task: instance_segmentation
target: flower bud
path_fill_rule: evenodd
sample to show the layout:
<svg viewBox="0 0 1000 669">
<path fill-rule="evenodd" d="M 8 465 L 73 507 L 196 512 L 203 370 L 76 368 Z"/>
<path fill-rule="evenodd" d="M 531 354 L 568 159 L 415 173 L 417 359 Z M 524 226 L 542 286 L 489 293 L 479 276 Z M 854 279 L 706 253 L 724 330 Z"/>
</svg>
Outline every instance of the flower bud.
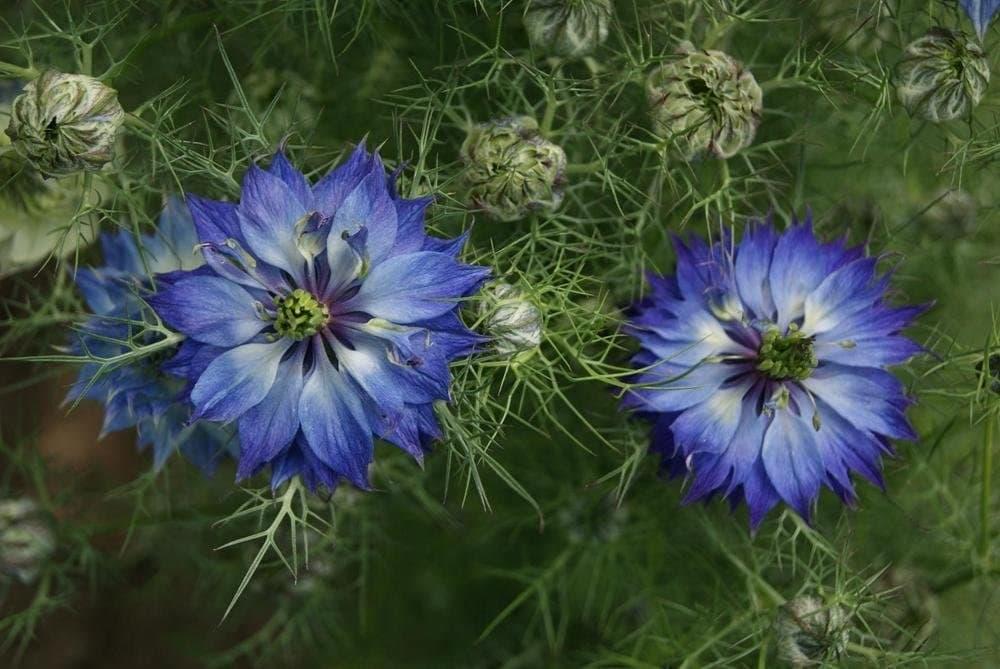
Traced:
<svg viewBox="0 0 1000 669">
<path fill-rule="evenodd" d="M 988 61 L 981 47 L 962 33 L 941 28 L 932 28 L 926 35 L 908 45 L 904 51 L 904 56 L 895 69 L 895 84 L 898 98 L 910 114 L 934 122 L 947 121 L 968 115 L 981 101 L 989 82 L 990 74 Z"/>
<path fill-rule="evenodd" d="M 721 158 L 729 158 L 752 143 L 761 118 L 762 106 L 762 92 L 753 75 L 729 55 L 716 50 L 698 50 L 688 43 L 682 45 L 678 57 L 663 64 L 651 72 L 647 79 L 647 95 L 655 130 L 663 138 L 672 141 L 679 154 L 689 160 L 704 153 Z"/>
<path fill-rule="evenodd" d="M 88 226 L 70 224 L 85 197 L 83 179 L 80 174 L 58 179 L 46 179 L 16 153 L 9 151 L 0 155 L 0 225 L 0 277 L 36 266 L 52 254 L 65 255 L 74 252 L 78 247 L 91 241 Z M 10 115 L 10 101 L 21 91 L 21 85 L 0 87 L 0 127 L 4 126 Z M 0 133 L 0 150 L 10 145 L 6 134 Z"/>
<path fill-rule="evenodd" d="M 874 4 L 865 0 L 824 0 L 817 5 L 818 14 L 817 21 L 819 29 L 836 45 L 841 46 L 849 52 L 857 54 L 870 54 L 879 50 L 884 43 L 892 39 L 891 13 L 887 5 L 880 2 Z"/>
<path fill-rule="evenodd" d="M 495 282 L 484 290 L 485 300 L 482 304 L 482 314 L 484 318 L 484 329 L 492 337 L 495 350 L 502 356 L 509 357 L 539 347 L 542 337 L 542 315 L 539 309 L 526 298 L 523 291 L 505 282 Z"/>
<path fill-rule="evenodd" d="M 10 121 L 6 131 L 17 152 L 43 173 L 52 176 L 61 176 L 80 171 L 95 171 L 111 160 L 118 131 L 124 122 L 125 113 L 118 101 L 116 91 L 92 77 L 65 73 L 49 70 L 25 86 L 24 92 L 13 101 Z"/>
<path fill-rule="evenodd" d="M 609 22 L 613 14 L 612 0 L 531 0 L 524 14 L 524 23 L 532 48 L 547 55 L 569 58 L 581 57 L 591 52 L 607 39 Z"/>
<path fill-rule="evenodd" d="M 42 511 L 33 500 L 25 498 L 0 500 L 0 572 L 17 579 L 26 584 L 33 581 L 44 563 L 53 553 L 55 546 L 55 540 L 51 525 Z"/>
<path fill-rule="evenodd" d="M 557 209 L 562 200 L 565 181 L 566 155 L 560 147 L 546 140 L 539 134 L 537 123 L 531 117 L 514 117 L 475 126 L 470 131 L 461 149 L 461 156 L 466 167 L 465 180 L 471 205 L 499 220 L 510 221 L 522 218 L 532 211 Z"/>
<path fill-rule="evenodd" d="M 803 596 L 788 601 L 779 609 L 775 624 L 779 657 L 795 669 L 820 665 L 826 660 L 834 659 L 845 652 L 848 640 L 848 632 L 846 617 L 840 606 L 825 606 L 817 597 Z"/>
</svg>

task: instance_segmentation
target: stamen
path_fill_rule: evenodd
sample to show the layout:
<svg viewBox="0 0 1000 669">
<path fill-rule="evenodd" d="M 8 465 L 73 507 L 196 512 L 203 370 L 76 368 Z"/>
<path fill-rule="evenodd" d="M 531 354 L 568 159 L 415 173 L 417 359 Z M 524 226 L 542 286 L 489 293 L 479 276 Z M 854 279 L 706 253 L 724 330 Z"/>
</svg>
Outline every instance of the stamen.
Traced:
<svg viewBox="0 0 1000 669">
<path fill-rule="evenodd" d="M 296 289 L 288 295 L 275 301 L 277 313 L 274 324 L 275 330 L 279 335 L 296 340 L 306 339 L 317 333 L 329 320 L 330 315 L 328 307 L 316 299 L 313 295 L 302 289 Z"/>
<path fill-rule="evenodd" d="M 809 377 L 818 363 L 811 338 L 800 333 L 796 324 L 791 324 L 786 335 L 781 335 L 778 329 L 773 327 L 767 330 L 763 336 L 763 342 L 759 351 L 757 369 L 773 379 L 778 380 L 796 379 L 801 380 Z"/>
</svg>

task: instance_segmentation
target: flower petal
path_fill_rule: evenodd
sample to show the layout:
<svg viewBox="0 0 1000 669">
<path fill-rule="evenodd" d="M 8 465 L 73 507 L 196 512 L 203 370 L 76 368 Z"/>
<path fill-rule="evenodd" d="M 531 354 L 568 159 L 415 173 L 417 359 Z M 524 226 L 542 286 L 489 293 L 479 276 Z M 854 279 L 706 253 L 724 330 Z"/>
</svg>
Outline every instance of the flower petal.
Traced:
<svg viewBox="0 0 1000 669">
<path fill-rule="evenodd" d="M 284 269 L 303 286 L 305 258 L 299 248 L 297 224 L 307 215 L 307 211 L 298 198 L 282 180 L 252 164 L 244 177 L 240 204 L 237 211 L 240 227 L 250 251 L 258 258 L 271 265 Z"/>
<path fill-rule="evenodd" d="M 374 267 L 364 280 L 358 293 L 339 307 L 340 313 L 358 311 L 399 324 L 413 323 L 439 316 L 455 308 L 458 299 L 478 287 L 489 275 L 489 268 L 465 265 L 445 254 L 432 252 L 419 252 L 406 255 L 393 257 Z"/>
<path fill-rule="evenodd" d="M 827 364 L 817 368 L 811 376 L 801 383 L 818 398 L 822 400 L 847 421 L 859 429 L 896 439 L 916 440 L 917 436 L 906 419 L 905 409 L 911 402 L 906 398 L 902 384 L 891 374 L 883 370 L 871 368 L 848 367 L 834 364 Z"/>
<path fill-rule="evenodd" d="M 193 418 L 227 422 L 237 418 L 264 399 L 274 383 L 282 356 L 292 344 L 291 340 L 284 339 L 271 343 L 248 343 L 229 350 L 210 363 L 198 380 L 191 392 L 191 400 L 196 409 Z"/>
<path fill-rule="evenodd" d="M 355 390 L 339 371 L 332 366 L 322 345 L 314 345 L 314 365 L 305 382 L 299 402 L 299 413 L 302 429 L 309 450 L 321 461 L 362 489 L 369 488 L 367 469 L 373 458 L 373 439 L 370 426 L 365 423 L 364 414 Z"/>
<path fill-rule="evenodd" d="M 307 345 L 299 345 L 289 357 L 280 363 L 275 381 L 267 395 L 260 403 L 247 410 L 238 420 L 241 450 L 236 480 L 242 480 L 254 474 L 284 451 L 293 440 L 300 427 L 299 412 L 299 403 L 304 381 L 303 364 Z"/>
<path fill-rule="evenodd" d="M 251 339 L 266 327 L 267 323 L 259 316 L 254 298 L 239 285 L 218 277 L 195 276 L 183 279 L 163 288 L 148 300 L 160 317 L 172 328 L 200 342 L 225 347 L 237 346 Z"/>
<path fill-rule="evenodd" d="M 810 518 L 811 503 L 818 495 L 824 473 L 812 426 L 788 410 L 777 410 L 763 441 L 762 460 L 769 479 L 784 501 L 806 520 Z"/>
</svg>

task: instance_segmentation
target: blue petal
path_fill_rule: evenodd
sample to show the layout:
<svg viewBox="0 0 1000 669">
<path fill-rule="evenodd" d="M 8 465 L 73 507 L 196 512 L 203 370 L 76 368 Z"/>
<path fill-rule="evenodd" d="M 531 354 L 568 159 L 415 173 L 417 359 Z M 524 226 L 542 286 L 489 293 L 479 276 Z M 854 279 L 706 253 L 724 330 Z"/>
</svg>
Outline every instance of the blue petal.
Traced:
<svg viewBox="0 0 1000 669">
<path fill-rule="evenodd" d="M 771 261 L 777 239 L 772 226 L 768 224 L 751 224 L 746 227 L 739 246 L 736 251 L 735 268 L 735 280 L 742 301 L 752 311 L 755 318 L 769 321 L 773 321 L 776 317 L 769 276 Z"/>
<path fill-rule="evenodd" d="M 442 250 L 435 248 L 426 248 L 425 245 L 430 238 L 425 234 L 424 223 L 426 209 L 433 200 L 430 196 L 416 199 L 395 199 L 397 226 L 397 232 L 392 255 L 399 255 L 424 250 Z"/>
<path fill-rule="evenodd" d="M 309 450 L 321 461 L 362 489 L 368 489 L 368 466 L 373 460 L 373 440 L 370 427 L 365 423 L 364 411 L 354 389 L 331 364 L 322 345 L 315 345 L 313 350 L 314 356 L 314 366 L 307 378 L 300 397 L 299 412 L 302 429 Z"/>
<path fill-rule="evenodd" d="M 840 243 L 821 244 L 814 235 L 811 224 L 805 223 L 790 228 L 782 234 L 776 243 L 769 274 L 770 284 L 777 312 L 777 324 L 782 331 L 792 322 L 802 317 L 806 298 L 827 276 L 840 267 L 861 256 L 860 251 L 847 249 Z"/>
<path fill-rule="evenodd" d="M 200 342 L 225 347 L 237 346 L 249 340 L 260 332 L 267 324 L 259 315 L 254 299 L 249 293 L 238 285 L 218 277 L 191 277 L 164 288 L 149 298 L 150 304 L 161 318 L 172 328 Z"/>
<path fill-rule="evenodd" d="M 185 195 L 185 199 L 194 224 L 198 239 L 201 243 L 210 244 L 224 244 L 229 239 L 243 241 L 235 204 L 207 199 L 190 193 Z"/>
<path fill-rule="evenodd" d="M 778 410 L 763 440 L 762 460 L 769 479 L 779 494 L 799 515 L 808 520 L 812 501 L 817 497 L 824 473 L 812 426 L 788 410 Z"/>
<path fill-rule="evenodd" d="M 338 208 L 331 225 L 328 239 L 335 240 L 345 232 L 350 235 L 362 228 L 367 229 L 367 248 L 372 263 L 376 264 L 389 254 L 395 241 L 397 229 L 396 209 L 387 189 L 386 176 L 377 155 L 374 160 L 376 167 L 351 191 Z"/>
<path fill-rule="evenodd" d="M 241 451 L 237 473 L 237 480 L 241 480 L 254 474 L 284 451 L 293 440 L 300 427 L 298 408 L 303 385 L 303 364 L 307 345 L 300 345 L 279 367 L 276 380 L 265 398 L 241 416 L 238 423 L 241 446 Z"/>
<path fill-rule="evenodd" d="M 813 335 L 831 330 L 845 318 L 863 310 L 871 311 L 873 303 L 883 295 L 885 288 L 885 279 L 875 281 L 875 267 L 877 260 L 872 258 L 862 258 L 840 268 L 829 275 L 807 297 L 804 304 L 804 318 L 801 329 L 806 335 Z"/>
<path fill-rule="evenodd" d="M 811 377 L 801 382 L 812 394 L 826 403 L 849 423 L 860 429 L 891 438 L 913 440 L 917 437 L 905 416 L 905 409 L 911 403 L 906 397 L 901 383 L 889 373 L 880 369 L 849 367 L 833 364 L 826 364 L 816 369 Z"/>
<path fill-rule="evenodd" d="M 436 317 L 455 308 L 458 299 L 478 287 L 490 275 L 487 268 L 464 265 L 444 254 L 432 252 L 421 252 L 390 258 L 373 268 L 364 281 L 357 295 L 339 306 L 340 313 L 359 311 L 396 323 L 405 324 Z"/>
<path fill-rule="evenodd" d="M 704 401 L 689 408 L 679 415 L 671 427 L 676 442 L 686 455 L 705 452 L 718 454 L 724 452 L 734 436 L 741 419 L 744 397 L 749 389 L 749 382 L 743 382 L 730 387 L 721 388 L 711 395 Z"/>
<path fill-rule="evenodd" d="M 279 178 L 298 199 L 303 208 L 307 210 L 313 210 L 313 194 L 307 179 L 302 173 L 291 165 L 283 151 L 278 151 L 274 156 L 268 169 L 269 173 Z"/>
<path fill-rule="evenodd" d="M 1000 0 L 960 0 L 960 4 L 973 23 L 980 40 L 984 38 L 986 33 L 993 18 L 1000 8 Z"/>
<path fill-rule="evenodd" d="M 312 190 L 316 209 L 325 217 L 333 217 L 337 212 L 343 201 L 356 187 L 375 167 L 374 155 L 367 153 L 363 142 L 356 147 L 347 161 L 333 170 L 329 174 L 314 185 Z"/>
<path fill-rule="evenodd" d="M 228 422 L 238 417 L 265 398 L 275 380 L 281 358 L 292 344 L 291 340 L 283 339 L 273 343 L 248 343 L 229 350 L 210 363 L 198 380 L 191 392 L 191 400 L 196 410 L 193 418 Z"/>
<path fill-rule="evenodd" d="M 300 285 L 305 285 L 304 273 L 305 258 L 299 248 L 297 224 L 307 215 L 307 211 L 298 198 L 281 179 L 252 164 L 244 177 L 240 204 L 237 210 L 240 227 L 249 249 L 256 257 L 275 267 L 282 268 L 294 277 Z"/>
<path fill-rule="evenodd" d="M 717 392 L 720 386 L 733 376 L 745 370 L 743 366 L 706 363 L 698 366 L 688 367 L 659 364 L 652 370 L 639 375 L 634 381 L 635 385 L 624 398 L 626 408 L 660 412 L 679 412 L 705 401 Z"/>
</svg>

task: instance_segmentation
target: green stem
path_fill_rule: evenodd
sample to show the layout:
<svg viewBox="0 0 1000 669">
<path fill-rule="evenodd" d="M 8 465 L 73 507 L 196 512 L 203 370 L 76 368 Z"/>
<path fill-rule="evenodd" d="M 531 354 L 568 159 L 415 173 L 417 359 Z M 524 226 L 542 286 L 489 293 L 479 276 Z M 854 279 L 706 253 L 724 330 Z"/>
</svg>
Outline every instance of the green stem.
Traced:
<svg viewBox="0 0 1000 669">
<path fill-rule="evenodd" d="M 557 105 L 557 101 L 555 96 L 550 87 L 546 92 L 546 105 L 543 114 L 543 118 L 540 125 L 540 132 L 543 137 L 548 137 L 552 129 Z"/>
<path fill-rule="evenodd" d="M 603 162 L 598 160 L 599 161 L 593 161 L 589 163 L 573 164 L 566 166 L 566 174 L 590 174 L 598 171 L 603 167 Z"/>
<path fill-rule="evenodd" d="M 17 66 L 10 63 L 0 62 L 0 74 L 8 75 L 10 77 L 25 80 L 31 80 L 36 78 L 39 76 L 40 72 L 34 68 Z"/>
</svg>

